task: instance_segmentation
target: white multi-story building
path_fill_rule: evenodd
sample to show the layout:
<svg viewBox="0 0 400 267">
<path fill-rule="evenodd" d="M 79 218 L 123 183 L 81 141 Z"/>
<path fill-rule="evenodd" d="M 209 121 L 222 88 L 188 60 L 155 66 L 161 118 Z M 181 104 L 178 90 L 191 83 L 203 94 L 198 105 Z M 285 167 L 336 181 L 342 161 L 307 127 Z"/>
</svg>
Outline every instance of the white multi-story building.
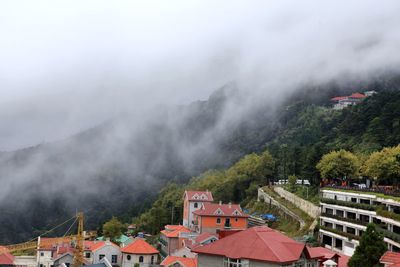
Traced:
<svg viewBox="0 0 400 267">
<path fill-rule="evenodd" d="M 381 193 L 371 192 L 367 190 L 347 190 L 343 188 L 325 188 L 320 191 L 322 191 L 320 224 L 320 230 L 319 234 L 322 242 L 326 247 L 349 256 L 353 255 L 356 247 L 362 234 L 366 229 L 368 223 L 374 223 L 378 231 L 382 233 L 390 251 L 400 251 L 400 220 L 395 220 L 400 217 L 400 202 L 399 198 Z"/>
</svg>

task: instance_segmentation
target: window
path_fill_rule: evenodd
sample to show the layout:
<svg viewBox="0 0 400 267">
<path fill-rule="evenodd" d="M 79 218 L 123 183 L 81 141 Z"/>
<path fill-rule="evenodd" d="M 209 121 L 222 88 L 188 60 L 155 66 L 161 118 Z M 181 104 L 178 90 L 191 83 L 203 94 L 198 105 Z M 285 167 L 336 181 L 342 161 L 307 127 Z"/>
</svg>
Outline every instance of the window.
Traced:
<svg viewBox="0 0 400 267">
<path fill-rule="evenodd" d="M 336 225 L 336 229 L 339 231 L 343 232 L 343 225 L 337 224 Z"/>
<path fill-rule="evenodd" d="M 70 263 L 66 263 L 64 264 L 68 267 L 70 267 Z"/>
<path fill-rule="evenodd" d="M 238 218 L 235 218 L 235 222 L 238 222 Z"/>
<path fill-rule="evenodd" d="M 341 250 L 342 250 L 343 245 L 343 241 L 341 239 L 337 239 L 336 237 L 335 242 L 335 248 L 337 248 Z"/>
<path fill-rule="evenodd" d="M 151 256 L 151 264 L 154 264 L 154 256 Z"/>
<path fill-rule="evenodd" d="M 333 224 L 329 222 L 324 222 L 325 227 L 329 228 L 333 228 Z"/>
<path fill-rule="evenodd" d="M 333 209 L 326 208 L 325 211 L 328 215 L 329 214 L 333 215 Z"/>
<path fill-rule="evenodd" d="M 99 260 L 100 260 L 106 256 L 104 254 L 100 254 L 99 256 Z"/>
<path fill-rule="evenodd" d="M 90 258 L 91 256 L 90 252 L 86 252 L 85 255 L 86 258 Z"/>
<path fill-rule="evenodd" d="M 356 218 L 356 213 L 351 212 L 347 212 L 347 217 L 348 219 L 352 219 L 355 220 Z"/>
<path fill-rule="evenodd" d="M 139 262 L 142 263 L 144 262 L 144 257 L 142 256 L 139 257 Z"/>
<path fill-rule="evenodd" d="M 325 235 L 323 235 L 323 239 L 322 242 L 323 244 L 331 246 L 332 244 L 332 237 Z"/>
<path fill-rule="evenodd" d="M 344 211 L 342 210 L 336 210 L 336 216 L 341 217 L 343 218 L 344 216 Z"/>
<path fill-rule="evenodd" d="M 216 223 L 219 224 L 221 223 L 221 218 L 217 218 Z"/>
<path fill-rule="evenodd" d="M 41 252 L 40 255 L 42 258 L 44 256 L 44 252 Z"/>
<path fill-rule="evenodd" d="M 127 255 L 127 260 L 130 261 L 131 259 L 131 255 Z"/>
<path fill-rule="evenodd" d="M 244 259 L 240 259 L 224 258 L 223 262 L 223 266 L 226 267 L 248 267 L 249 265 L 249 261 Z"/>
<path fill-rule="evenodd" d="M 194 208 L 198 208 L 198 203 L 196 201 L 194 204 Z"/>
<path fill-rule="evenodd" d="M 350 227 L 346 227 L 346 231 L 347 233 L 355 235 L 355 228 Z"/>
<path fill-rule="evenodd" d="M 117 255 L 112 255 L 111 259 L 112 261 L 112 263 L 117 263 Z"/>
</svg>

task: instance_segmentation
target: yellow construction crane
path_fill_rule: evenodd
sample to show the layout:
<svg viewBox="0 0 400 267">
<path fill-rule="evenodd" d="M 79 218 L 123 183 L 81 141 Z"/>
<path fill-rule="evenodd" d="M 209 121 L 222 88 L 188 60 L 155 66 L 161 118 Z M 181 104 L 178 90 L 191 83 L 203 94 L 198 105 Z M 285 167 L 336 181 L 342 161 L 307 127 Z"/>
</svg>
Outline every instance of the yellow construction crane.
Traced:
<svg viewBox="0 0 400 267">
<path fill-rule="evenodd" d="M 83 257 L 84 243 L 83 226 L 84 220 L 84 216 L 82 212 L 79 212 L 73 217 L 51 229 L 47 231 L 38 237 L 23 243 L 8 245 L 4 246 L 0 246 L 0 254 L 7 252 L 12 253 L 12 252 L 28 250 L 33 249 L 38 249 L 42 247 L 53 246 L 51 245 L 65 243 L 66 239 L 72 242 L 74 239 L 75 247 L 74 254 L 73 267 L 79 267 L 83 265 L 84 261 Z M 65 224 L 75 219 L 73 223 L 70 227 L 67 232 L 71 229 L 73 225 L 77 222 L 78 226 L 76 235 L 71 235 L 55 238 L 48 238 L 44 239 L 40 237 L 51 232 L 57 228 Z"/>
<path fill-rule="evenodd" d="M 75 246 L 73 262 L 73 267 L 78 267 L 83 266 L 84 261 L 83 256 L 84 245 L 83 226 L 83 219 L 84 219 L 82 211 L 77 214 L 78 228 L 76 238 L 76 242 Z"/>
</svg>

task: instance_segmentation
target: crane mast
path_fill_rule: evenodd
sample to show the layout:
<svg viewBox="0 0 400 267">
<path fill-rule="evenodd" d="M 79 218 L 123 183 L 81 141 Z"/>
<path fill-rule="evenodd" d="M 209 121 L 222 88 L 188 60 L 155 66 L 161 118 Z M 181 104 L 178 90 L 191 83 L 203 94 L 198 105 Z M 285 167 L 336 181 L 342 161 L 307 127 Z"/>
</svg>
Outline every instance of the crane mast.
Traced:
<svg viewBox="0 0 400 267">
<path fill-rule="evenodd" d="M 84 262 L 83 256 L 84 248 L 83 224 L 84 219 L 83 214 L 83 212 L 78 212 L 77 215 L 78 226 L 76 238 L 76 243 L 74 253 L 73 263 L 73 267 L 79 267 L 83 266 Z"/>
</svg>

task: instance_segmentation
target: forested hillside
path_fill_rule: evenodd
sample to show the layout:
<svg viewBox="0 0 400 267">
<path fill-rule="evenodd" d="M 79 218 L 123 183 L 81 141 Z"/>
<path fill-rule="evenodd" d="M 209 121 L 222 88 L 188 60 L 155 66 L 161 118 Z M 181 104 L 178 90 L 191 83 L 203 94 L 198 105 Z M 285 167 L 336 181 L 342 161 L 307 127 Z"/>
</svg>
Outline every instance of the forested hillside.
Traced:
<svg viewBox="0 0 400 267">
<path fill-rule="evenodd" d="M 227 87 L 218 90 L 206 101 L 199 101 L 187 106 L 159 110 L 147 118 L 142 118 L 146 123 L 138 126 L 136 121 L 127 116 L 119 118 L 62 141 L 12 152 L 0 153 L 0 180 L 13 181 L 4 185 L 13 193 L 1 196 L 0 209 L 0 243 L 10 243 L 24 241 L 40 234 L 46 230 L 72 216 L 77 209 L 84 211 L 86 218 L 86 229 L 96 229 L 114 215 L 127 222 L 138 216 L 146 229 L 153 232 L 170 221 L 172 209 L 176 221 L 180 219 L 182 191 L 187 187 L 212 190 L 217 199 L 245 203 L 254 198 L 258 184 L 266 184 L 267 179 L 283 177 L 292 174 L 318 183 L 319 175 L 315 167 L 321 156 L 332 149 L 343 148 L 359 153 L 369 152 L 399 143 L 399 128 L 400 96 L 397 90 L 400 83 L 397 77 L 367 83 L 347 84 L 334 83 L 321 87 L 304 88 L 273 107 L 269 105 L 256 107 L 244 117 L 221 129 L 220 120 L 225 101 L 235 96 L 235 88 Z M 366 89 L 375 89 L 380 92 L 357 106 L 341 111 L 335 111 L 330 108 L 329 98 L 338 94 L 345 94 Z M 259 163 L 265 160 L 269 164 L 260 177 Z M 267 149 L 272 157 L 263 153 Z M 241 105 L 239 97 L 235 103 Z"/>
<path fill-rule="evenodd" d="M 171 211 L 175 214 L 173 223 L 179 223 L 182 215 L 182 196 L 185 189 L 211 190 L 216 201 L 221 200 L 225 202 L 231 201 L 245 205 L 256 198 L 258 185 L 265 185 L 269 179 L 279 179 L 293 174 L 300 178 L 309 179 L 315 184 L 319 183 L 320 175 L 316 167 L 322 156 L 332 150 L 345 149 L 365 158 L 372 152 L 376 151 L 389 146 L 395 146 L 400 143 L 400 93 L 395 86 L 392 90 L 382 90 L 377 94 L 365 100 L 360 104 L 341 111 L 334 110 L 322 101 L 318 105 L 304 100 L 296 102 L 282 108 L 273 134 L 275 138 L 261 146 L 266 150 L 259 154 L 252 153 L 245 156 L 228 169 L 222 170 L 210 170 L 197 177 L 193 178 L 188 184 L 180 185 L 172 183 L 162 190 L 150 210 L 134 220 L 142 229 L 154 233 L 158 231 L 162 226 L 171 222 Z"/>
</svg>

